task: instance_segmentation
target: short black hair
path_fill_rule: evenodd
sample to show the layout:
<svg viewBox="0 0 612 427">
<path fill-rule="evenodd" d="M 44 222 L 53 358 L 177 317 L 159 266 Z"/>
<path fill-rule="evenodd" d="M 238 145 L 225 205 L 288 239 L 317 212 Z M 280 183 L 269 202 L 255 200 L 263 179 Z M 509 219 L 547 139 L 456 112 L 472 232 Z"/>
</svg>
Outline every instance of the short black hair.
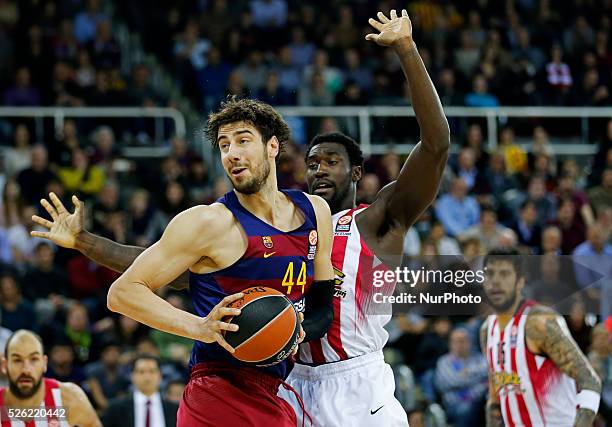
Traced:
<svg viewBox="0 0 612 427">
<path fill-rule="evenodd" d="M 312 148 L 322 143 L 337 143 L 345 147 L 351 164 L 351 166 L 360 166 L 363 170 L 364 156 L 358 142 L 349 136 L 340 132 L 329 132 L 331 133 L 318 134 L 311 140 L 306 150 L 305 158 L 307 159 Z"/>
<path fill-rule="evenodd" d="M 275 135 L 279 142 L 279 155 L 277 155 L 277 159 L 283 151 L 290 138 L 290 128 L 279 113 L 270 105 L 257 100 L 245 98 L 241 99 L 236 96 L 232 96 L 222 103 L 218 111 L 210 114 L 205 132 L 212 145 L 216 147 L 217 143 L 218 131 L 221 126 L 236 122 L 243 121 L 252 125 L 261 133 L 264 144 Z"/>
<path fill-rule="evenodd" d="M 15 335 L 19 334 L 20 333 L 27 333 L 33 336 L 36 340 L 40 342 L 43 353 L 44 355 L 44 344 L 42 338 L 36 333 L 30 330 L 24 329 L 19 329 L 15 331 L 8 337 L 8 338 L 5 345 L 4 354 L 5 357 L 8 361 L 8 350 L 11 342 Z"/>
<path fill-rule="evenodd" d="M 159 358 L 154 355 L 147 353 L 141 353 L 136 355 L 132 362 L 131 367 L 131 369 L 132 373 L 135 369 L 137 362 L 143 360 L 151 360 L 155 362 L 159 371 L 161 371 L 161 364 Z"/>
<path fill-rule="evenodd" d="M 515 248 L 493 248 L 485 255 L 483 266 L 486 267 L 489 262 L 501 261 L 505 261 L 510 263 L 513 265 L 517 278 L 524 277 L 523 266 L 523 261 L 522 256 L 519 251 Z"/>
</svg>

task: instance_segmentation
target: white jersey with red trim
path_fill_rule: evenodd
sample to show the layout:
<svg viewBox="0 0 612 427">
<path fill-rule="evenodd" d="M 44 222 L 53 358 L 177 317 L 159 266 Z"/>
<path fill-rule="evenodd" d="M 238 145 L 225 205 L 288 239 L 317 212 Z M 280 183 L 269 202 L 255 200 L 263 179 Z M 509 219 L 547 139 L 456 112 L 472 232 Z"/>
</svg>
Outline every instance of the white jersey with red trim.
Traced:
<svg viewBox="0 0 612 427">
<path fill-rule="evenodd" d="M 43 385 L 45 389 L 45 396 L 39 407 L 41 412 L 33 415 L 46 415 L 46 419 L 42 417 L 26 422 L 19 420 L 9 418 L 8 408 L 6 407 L 5 398 L 6 388 L 0 388 L 0 407 L 2 411 L 0 426 L 3 427 L 69 427 L 66 418 L 68 409 L 63 407 L 60 384 L 59 382 L 53 379 L 43 378 Z M 33 413 L 35 408 L 26 408 Z"/>
<path fill-rule="evenodd" d="M 378 292 L 388 293 L 388 283 L 382 290 L 374 287 L 372 281 L 374 270 L 386 270 L 385 266 L 375 256 L 362 239 L 356 224 L 355 216 L 368 206 L 361 205 L 356 208 L 339 212 L 332 216 L 334 233 L 332 253 L 332 263 L 337 275 L 341 276 L 342 284 L 336 287 L 333 301 L 334 319 L 326 335 L 322 338 L 300 346 L 299 362 L 320 364 L 344 360 L 381 350 L 387 342 L 388 334 L 384 327 L 392 317 L 390 307 L 384 310 L 385 314 L 378 314 L 383 311 L 381 307 L 376 307 L 377 314 L 373 314 L 373 293 Z"/>
<path fill-rule="evenodd" d="M 508 427 L 523 426 L 572 427 L 576 415 L 577 393 L 575 381 L 570 377 L 559 370 L 551 359 L 532 353 L 527 347 L 525 335 L 525 325 L 529 311 L 536 303 L 532 301 L 525 301 L 504 329 L 500 329 L 497 316 L 493 315 L 488 317 L 487 359 L 493 386 L 499 399 L 504 425 Z"/>
</svg>

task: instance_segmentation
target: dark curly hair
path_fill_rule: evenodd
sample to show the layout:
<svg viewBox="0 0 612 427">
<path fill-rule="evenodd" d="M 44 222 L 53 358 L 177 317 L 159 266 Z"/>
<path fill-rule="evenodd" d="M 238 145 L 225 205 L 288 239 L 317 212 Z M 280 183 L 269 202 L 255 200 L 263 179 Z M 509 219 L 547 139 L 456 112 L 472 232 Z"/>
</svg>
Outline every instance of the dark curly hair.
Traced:
<svg viewBox="0 0 612 427">
<path fill-rule="evenodd" d="M 253 126 L 261 133 L 264 144 L 274 136 L 279 140 L 279 156 L 283 151 L 290 138 L 290 130 L 287 124 L 279 113 L 271 106 L 258 100 L 250 99 L 240 99 L 236 96 L 232 96 L 222 103 L 218 111 L 210 114 L 205 132 L 212 145 L 216 148 L 219 128 L 224 125 L 241 121 L 247 122 Z"/>
<path fill-rule="evenodd" d="M 322 143 L 337 143 L 344 146 L 347 152 L 351 166 L 361 166 L 363 170 L 364 162 L 364 155 L 358 143 L 352 138 L 340 132 L 331 132 L 329 133 L 319 134 L 312 139 L 307 147 L 305 154 L 306 161 L 312 148 Z"/>
</svg>

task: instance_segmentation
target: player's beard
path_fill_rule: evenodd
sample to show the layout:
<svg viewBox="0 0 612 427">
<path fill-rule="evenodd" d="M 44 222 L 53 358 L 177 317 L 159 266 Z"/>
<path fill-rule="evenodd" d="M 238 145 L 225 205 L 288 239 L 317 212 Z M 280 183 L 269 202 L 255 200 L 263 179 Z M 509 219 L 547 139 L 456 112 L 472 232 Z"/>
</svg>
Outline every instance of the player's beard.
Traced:
<svg viewBox="0 0 612 427">
<path fill-rule="evenodd" d="M 486 292 L 484 292 L 485 299 L 490 306 L 494 308 L 495 311 L 501 313 L 506 311 L 510 309 L 516 301 L 518 292 L 517 291 L 517 286 L 515 286 L 512 293 L 508 299 L 499 304 L 495 304 L 489 298 Z"/>
<path fill-rule="evenodd" d="M 271 169 L 269 163 L 264 159 L 261 167 L 257 169 L 250 179 L 240 183 L 232 180 L 235 190 L 243 194 L 248 194 L 246 195 L 254 194 L 260 191 L 263 186 L 268 178 Z"/>
<path fill-rule="evenodd" d="M 36 381 L 33 377 L 27 376 L 20 376 L 20 378 L 27 378 L 32 379 L 33 385 L 25 390 L 19 387 L 19 378 L 15 381 L 9 377 L 9 388 L 12 394 L 16 397 L 20 399 L 26 399 L 32 397 L 39 389 L 42 383 L 43 376 L 41 375 Z"/>
</svg>

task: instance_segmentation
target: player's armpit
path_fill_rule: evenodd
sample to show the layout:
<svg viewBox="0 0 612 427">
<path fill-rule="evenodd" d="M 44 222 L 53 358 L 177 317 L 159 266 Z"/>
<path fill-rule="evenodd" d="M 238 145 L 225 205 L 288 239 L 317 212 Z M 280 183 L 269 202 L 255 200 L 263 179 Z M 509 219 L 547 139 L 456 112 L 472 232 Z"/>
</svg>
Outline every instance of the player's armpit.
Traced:
<svg viewBox="0 0 612 427">
<path fill-rule="evenodd" d="M 529 313 L 525 328 L 527 343 L 531 351 L 537 354 L 544 354 L 551 359 L 560 370 L 575 380 L 579 390 L 590 390 L 601 393 L 601 381 L 593 368 L 572 337 L 563 318 L 550 309 L 543 307 L 536 307 Z"/>
<path fill-rule="evenodd" d="M 61 386 L 62 401 L 66 410 L 67 420 L 68 424 L 83 427 L 99 427 L 103 426 L 94 409 L 83 390 L 75 384 L 71 383 L 62 383 Z"/>
<path fill-rule="evenodd" d="M 333 242 L 333 237 L 331 213 L 329 206 L 325 200 L 318 196 L 314 195 L 307 195 L 314 208 L 317 221 L 317 248 L 314 260 L 314 280 L 333 280 L 335 276 L 331 260 L 331 254 Z"/>
</svg>

